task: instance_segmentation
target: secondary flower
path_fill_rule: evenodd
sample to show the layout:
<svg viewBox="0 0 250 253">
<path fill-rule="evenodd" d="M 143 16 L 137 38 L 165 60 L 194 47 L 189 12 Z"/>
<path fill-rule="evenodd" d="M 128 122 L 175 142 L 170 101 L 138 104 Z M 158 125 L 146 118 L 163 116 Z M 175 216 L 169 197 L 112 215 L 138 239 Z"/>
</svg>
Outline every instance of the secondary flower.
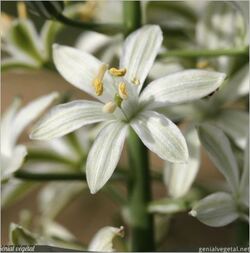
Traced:
<svg viewBox="0 0 250 253">
<path fill-rule="evenodd" d="M 231 146 L 227 138 L 221 130 L 211 125 L 207 124 L 208 125 L 200 125 L 199 132 L 200 139 L 206 150 L 210 158 L 214 163 L 218 169 L 224 176 L 229 187 L 230 192 L 217 192 L 208 196 L 196 203 L 190 213 L 190 214 L 198 219 L 203 223 L 209 226 L 217 227 L 226 225 L 239 218 L 249 221 L 249 215 L 248 211 L 249 205 L 249 144 L 247 144 L 244 154 L 244 163 L 241 175 L 240 173 L 239 166 L 236 158 L 232 151 Z"/>
<path fill-rule="evenodd" d="M 124 45 L 119 68 L 109 67 L 92 56 L 82 51 L 70 47 L 55 45 L 53 53 L 55 65 L 63 77 L 71 83 L 99 100 L 99 101 L 78 100 L 57 106 L 38 124 L 31 134 L 31 138 L 46 140 L 64 135 L 85 125 L 100 122 L 106 122 L 96 138 L 88 155 L 86 167 L 87 180 L 91 193 L 97 192 L 110 178 L 119 160 L 129 126 L 133 128 L 144 144 L 161 158 L 173 162 L 185 162 L 188 158 L 188 149 L 184 138 L 177 126 L 165 116 L 157 112 L 157 109 L 168 105 L 190 101 L 207 95 L 219 87 L 226 76 L 222 73 L 200 70 L 189 70 L 166 76 L 152 82 L 143 90 L 143 84 L 160 48 L 162 40 L 162 33 L 158 25 L 148 25 L 132 33 L 126 40 Z"/>
<path fill-rule="evenodd" d="M 60 23 L 52 21 L 46 21 L 42 27 L 40 33 L 38 33 L 34 24 L 30 18 L 29 20 L 24 2 L 18 2 L 17 7 L 18 17 L 12 17 L 4 13 L 1 13 L 1 39 L 2 45 L 1 50 L 5 52 L 8 56 L 3 59 L 1 63 L 1 69 L 6 70 L 20 68 L 25 69 L 35 69 L 48 66 L 50 65 L 52 54 L 52 45 L 54 41 L 56 35 L 63 27 Z M 77 9 L 79 7 L 79 3 L 74 6 L 69 6 L 64 10 L 64 14 L 71 17 L 76 15 Z"/>
<path fill-rule="evenodd" d="M 18 111 L 20 104 L 20 100 L 16 98 L 9 108 L 4 114 L 1 121 L 1 180 L 6 179 L 14 172 L 21 167 L 22 164 L 27 153 L 26 147 L 23 145 L 15 145 L 20 135 L 27 126 L 44 112 L 59 95 L 56 93 L 52 93 L 50 94 L 39 98 L 30 103 Z"/>
</svg>

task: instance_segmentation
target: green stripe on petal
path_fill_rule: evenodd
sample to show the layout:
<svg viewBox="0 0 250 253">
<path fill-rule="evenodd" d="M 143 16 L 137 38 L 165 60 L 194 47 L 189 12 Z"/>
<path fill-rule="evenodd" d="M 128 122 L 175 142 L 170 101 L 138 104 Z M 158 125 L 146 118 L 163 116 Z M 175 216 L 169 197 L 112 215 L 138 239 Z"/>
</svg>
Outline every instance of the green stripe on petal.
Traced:
<svg viewBox="0 0 250 253">
<path fill-rule="evenodd" d="M 155 25 L 147 25 L 139 29 L 134 32 L 128 36 L 124 44 L 122 55 L 120 62 L 120 67 L 128 69 L 125 77 L 130 83 L 133 80 L 139 80 L 138 87 L 138 93 L 139 93 L 146 78 L 160 49 L 162 42 L 163 38 L 162 36 L 162 32 L 159 26 Z"/>
<path fill-rule="evenodd" d="M 170 161 L 178 163 L 187 161 L 188 157 L 188 150 L 186 142 L 184 137 L 178 127 L 171 121 L 163 115 L 156 112 L 150 111 L 145 111 L 137 116 L 135 120 L 131 124 L 132 127 L 144 144 L 146 146 L 153 152 L 157 154 L 161 159 Z"/>
<path fill-rule="evenodd" d="M 56 106 L 39 122 L 33 130 L 30 136 L 33 139 L 40 139 L 47 140 L 58 137 L 63 136 L 85 125 L 91 124 L 107 120 L 112 118 L 112 115 L 103 112 L 102 110 L 103 104 L 98 102 L 93 101 L 81 100 L 76 100 L 68 103 Z"/>
<path fill-rule="evenodd" d="M 199 201 L 193 208 L 190 212 L 191 215 L 195 217 L 203 223 L 209 226 L 215 227 L 219 227 L 224 226 L 232 222 L 237 219 L 239 215 L 237 212 L 236 206 L 234 201 L 231 195 L 227 193 L 219 192 L 210 195 Z"/>
<path fill-rule="evenodd" d="M 201 70 L 185 70 L 185 71 L 174 73 L 158 79 L 152 82 L 145 88 L 140 97 L 140 102 L 144 104 L 149 104 L 149 108 L 158 108 L 166 106 L 166 105 L 182 103 L 190 101 L 199 99 L 209 94 L 218 88 L 223 82 L 225 78 L 225 74 L 217 72 Z"/>
</svg>

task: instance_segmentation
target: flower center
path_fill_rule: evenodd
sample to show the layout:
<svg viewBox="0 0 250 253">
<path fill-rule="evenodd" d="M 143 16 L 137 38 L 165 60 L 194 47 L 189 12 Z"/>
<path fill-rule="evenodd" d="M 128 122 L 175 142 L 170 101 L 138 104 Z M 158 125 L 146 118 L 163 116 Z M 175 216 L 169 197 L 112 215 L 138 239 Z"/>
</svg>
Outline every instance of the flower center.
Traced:
<svg viewBox="0 0 250 253">
<path fill-rule="evenodd" d="M 103 112 L 109 113 L 113 113 L 116 109 L 118 106 L 123 112 L 121 107 L 123 100 L 129 99 L 128 98 L 128 94 L 126 84 L 125 82 L 119 82 L 118 86 L 116 87 L 117 89 L 117 93 L 115 93 L 113 100 L 106 103 L 103 107 Z M 105 87 L 104 86 L 103 80 L 105 73 L 107 70 L 107 65 L 103 63 L 100 68 L 96 77 L 93 81 L 92 84 L 95 90 L 95 92 L 97 96 L 101 96 L 103 93 Z M 115 68 L 111 68 L 110 67 L 109 72 L 113 77 L 118 78 L 118 80 L 126 74 L 127 70 L 125 68 L 119 69 Z"/>
</svg>

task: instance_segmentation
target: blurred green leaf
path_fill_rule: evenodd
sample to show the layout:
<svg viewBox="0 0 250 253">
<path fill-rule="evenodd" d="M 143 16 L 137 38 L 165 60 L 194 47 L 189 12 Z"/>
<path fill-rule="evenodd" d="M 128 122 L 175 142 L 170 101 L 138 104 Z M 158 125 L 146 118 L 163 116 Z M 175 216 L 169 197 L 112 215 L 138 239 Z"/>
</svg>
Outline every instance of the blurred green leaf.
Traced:
<svg viewBox="0 0 250 253">
<path fill-rule="evenodd" d="M 10 226 L 10 233 L 9 235 L 10 243 L 14 245 L 35 245 L 38 243 L 37 240 L 33 234 L 27 230 L 19 225 L 14 223 L 11 223 Z"/>
</svg>

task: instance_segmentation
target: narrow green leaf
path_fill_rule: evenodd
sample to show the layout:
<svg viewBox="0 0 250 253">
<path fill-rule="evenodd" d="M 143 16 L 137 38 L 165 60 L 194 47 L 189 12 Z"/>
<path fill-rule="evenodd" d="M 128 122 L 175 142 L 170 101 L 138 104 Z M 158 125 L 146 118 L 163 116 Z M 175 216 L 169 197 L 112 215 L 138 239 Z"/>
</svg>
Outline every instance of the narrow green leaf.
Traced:
<svg viewBox="0 0 250 253">
<path fill-rule="evenodd" d="M 8 36 L 8 38 L 13 45 L 17 48 L 23 53 L 30 57 L 34 60 L 39 63 L 44 61 L 42 60 L 44 60 L 39 50 L 42 50 L 39 48 L 39 44 L 38 39 L 39 41 L 38 35 L 35 30 L 34 24 L 27 20 L 17 20 L 10 29 Z"/>
</svg>

